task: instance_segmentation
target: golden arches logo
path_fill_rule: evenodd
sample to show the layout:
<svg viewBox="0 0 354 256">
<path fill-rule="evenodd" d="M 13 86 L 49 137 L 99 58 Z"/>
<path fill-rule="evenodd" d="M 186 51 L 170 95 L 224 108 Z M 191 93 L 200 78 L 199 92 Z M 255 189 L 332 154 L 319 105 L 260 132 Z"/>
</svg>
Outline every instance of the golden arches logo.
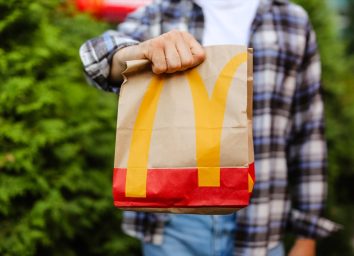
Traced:
<svg viewBox="0 0 354 256">
<path fill-rule="evenodd" d="M 211 97 L 210 99 L 204 83 L 196 69 L 185 72 L 188 80 L 193 100 L 195 115 L 196 143 L 196 153 L 198 173 L 198 185 L 202 187 L 216 187 L 220 186 L 220 151 L 221 137 L 227 98 L 230 87 L 235 74 L 240 66 L 247 61 L 247 51 L 237 55 L 230 60 L 223 68 L 215 84 Z M 158 103 L 163 87 L 163 79 L 158 76 L 153 76 L 141 103 L 133 129 L 130 150 L 128 158 L 125 189 L 126 197 L 146 197 L 147 169 L 150 144 L 155 116 L 157 111 Z"/>
</svg>

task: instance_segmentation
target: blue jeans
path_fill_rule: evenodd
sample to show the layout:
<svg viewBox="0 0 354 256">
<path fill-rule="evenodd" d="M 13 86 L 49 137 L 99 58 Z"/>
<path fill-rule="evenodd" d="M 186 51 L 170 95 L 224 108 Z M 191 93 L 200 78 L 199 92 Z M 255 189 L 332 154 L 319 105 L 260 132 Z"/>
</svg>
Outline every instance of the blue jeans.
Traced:
<svg viewBox="0 0 354 256">
<path fill-rule="evenodd" d="M 166 223 L 164 231 L 164 239 L 162 245 L 156 245 L 149 243 L 143 243 L 143 254 L 146 256 L 167 256 L 171 255 L 176 256 L 230 256 L 233 254 L 234 244 L 234 238 L 236 227 L 236 214 L 224 215 L 192 215 L 186 214 L 182 215 L 174 214 L 170 214 L 170 220 Z M 267 252 L 267 256 L 285 256 L 283 245 L 281 244 Z"/>
</svg>

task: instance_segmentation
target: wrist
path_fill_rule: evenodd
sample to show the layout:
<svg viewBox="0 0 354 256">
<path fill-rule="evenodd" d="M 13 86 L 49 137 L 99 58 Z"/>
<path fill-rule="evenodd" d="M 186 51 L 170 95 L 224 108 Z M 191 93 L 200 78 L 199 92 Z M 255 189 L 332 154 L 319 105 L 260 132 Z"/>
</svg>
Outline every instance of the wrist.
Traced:
<svg viewBox="0 0 354 256">
<path fill-rule="evenodd" d="M 292 248 L 289 253 L 289 256 L 315 256 L 316 254 L 316 241 L 313 239 L 299 237 L 295 242 Z"/>
<path fill-rule="evenodd" d="M 301 248 L 306 248 L 307 251 L 311 251 L 315 252 L 316 248 L 316 240 L 310 238 L 300 237 L 296 239 L 295 244 L 296 245 L 303 247 Z"/>
</svg>

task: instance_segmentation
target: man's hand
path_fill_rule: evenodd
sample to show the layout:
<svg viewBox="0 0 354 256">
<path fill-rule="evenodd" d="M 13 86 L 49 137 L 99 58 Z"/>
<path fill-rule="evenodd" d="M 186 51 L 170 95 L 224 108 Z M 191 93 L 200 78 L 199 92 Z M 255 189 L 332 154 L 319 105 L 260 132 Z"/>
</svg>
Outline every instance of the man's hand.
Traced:
<svg viewBox="0 0 354 256">
<path fill-rule="evenodd" d="M 316 244 L 315 240 L 311 239 L 297 239 L 295 243 L 289 253 L 289 256 L 315 256 L 316 254 Z"/>
<path fill-rule="evenodd" d="M 152 67 L 152 71 L 157 74 L 166 73 L 171 73 L 188 69 L 197 65 L 204 61 L 205 57 L 205 52 L 203 48 L 194 38 L 190 33 L 174 30 L 173 31 L 163 34 L 155 38 L 148 40 L 137 45 L 126 47 L 116 52 L 113 57 L 111 69 L 110 78 L 113 81 L 121 79 L 121 72 L 123 71 L 125 62 L 131 60 L 147 59 L 147 60 L 151 61 Z"/>
</svg>

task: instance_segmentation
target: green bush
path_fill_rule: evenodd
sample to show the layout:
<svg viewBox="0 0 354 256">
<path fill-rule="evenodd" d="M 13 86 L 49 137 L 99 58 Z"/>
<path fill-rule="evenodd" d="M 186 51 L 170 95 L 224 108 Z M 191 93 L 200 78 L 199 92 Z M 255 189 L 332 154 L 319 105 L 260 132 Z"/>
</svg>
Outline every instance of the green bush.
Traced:
<svg viewBox="0 0 354 256">
<path fill-rule="evenodd" d="M 70 17 L 73 13 L 57 1 L 0 0 L 0 84 L 0 255 L 116 255 L 136 247 L 136 242 L 123 236 L 120 230 L 120 214 L 112 205 L 111 189 L 117 97 L 112 94 L 104 93 L 88 86 L 84 78 L 78 54 L 79 46 L 87 39 L 99 34 L 107 28 L 106 24 L 95 22 L 87 17 L 79 16 Z"/>
<path fill-rule="evenodd" d="M 0 255 L 138 255 L 138 245 L 136 241 L 123 235 L 120 230 L 120 212 L 112 206 L 111 184 L 117 99 L 115 95 L 102 92 L 88 86 L 84 80 L 78 53 L 79 46 L 86 40 L 106 30 L 109 25 L 93 21 L 85 16 L 77 15 L 60 0 L 38 0 L 34 1 L 18 0 L 0 0 L 0 163 Z M 345 55 L 343 43 L 337 39 L 334 15 L 323 0 L 296 0 L 307 9 L 317 33 L 323 64 L 323 79 L 327 118 L 327 133 L 329 148 L 329 198 L 328 215 L 346 227 L 333 237 L 323 240 L 319 245 L 319 255 L 353 255 L 350 240 L 353 236 L 354 211 L 352 201 L 354 178 L 354 142 L 350 132 L 354 130 L 354 95 L 352 86 L 351 58 Z"/>
</svg>

